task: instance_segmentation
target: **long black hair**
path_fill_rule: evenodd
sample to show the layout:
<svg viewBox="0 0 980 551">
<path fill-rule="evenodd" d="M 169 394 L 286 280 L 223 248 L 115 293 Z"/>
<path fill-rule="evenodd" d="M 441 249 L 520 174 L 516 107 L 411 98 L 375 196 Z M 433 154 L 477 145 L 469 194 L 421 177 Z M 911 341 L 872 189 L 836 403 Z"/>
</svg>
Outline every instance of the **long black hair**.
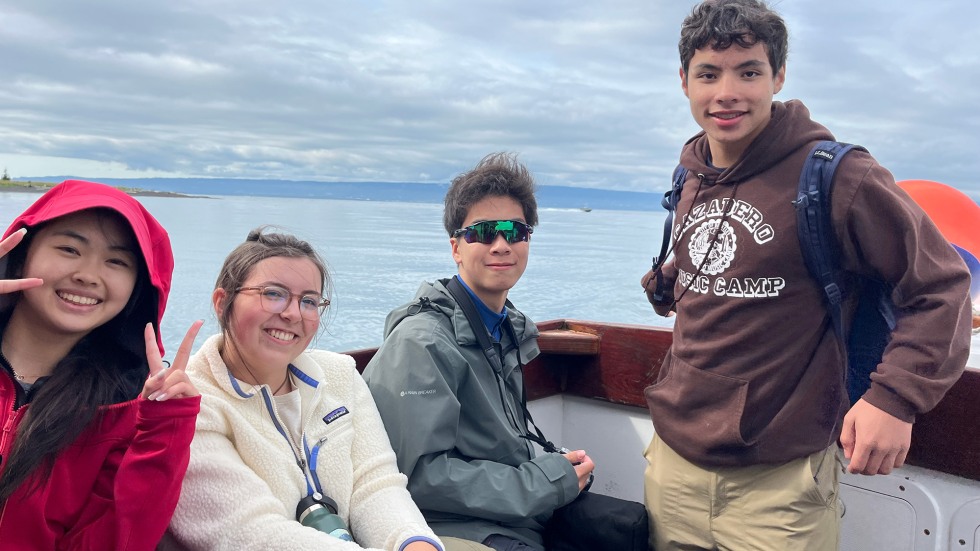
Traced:
<svg viewBox="0 0 980 551">
<path fill-rule="evenodd" d="M 51 375 L 38 389 L 32 399 L 28 411 L 20 425 L 5 467 L 0 475 L 0 503 L 5 501 L 25 482 L 29 492 L 37 491 L 44 479 L 51 474 L 56 457 L 79 437 L 88 426 L 100 420 L 99 407 L 130 400 L 137 397 L 149 372 L 142 329 L 151 320 L 156 327 L 157 290 L 151 285 L 145 261 L 141 250 L 138 259 L 137 279 L 127 305 L 110 321 L 94 329 L 84 337 L 58 362 Z M 21 278 L 32 239 L 49 221 L 33 227 L 20 244 L 8 254 L 6 278 Z M 117 212 L 107 209 L 94 209 L 100 217 L 115 217 L 130 234 L 129 239 L 136 243 L 129 224 Z M 8 319 L 12 308 L 3 313 L 3 319 Z"/>
</svg>

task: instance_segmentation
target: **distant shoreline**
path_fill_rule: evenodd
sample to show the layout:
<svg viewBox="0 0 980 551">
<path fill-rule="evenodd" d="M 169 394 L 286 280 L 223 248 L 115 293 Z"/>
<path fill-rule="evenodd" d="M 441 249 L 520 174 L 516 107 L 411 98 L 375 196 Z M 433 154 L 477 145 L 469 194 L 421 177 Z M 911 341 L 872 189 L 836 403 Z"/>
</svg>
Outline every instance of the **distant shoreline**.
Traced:
<svg viewBox="0 0 980 551">
<path fill-rule="evenodd" d="M 23 181 L 9 180 L 7 181 L 0 181 L 0 192 L 34 193 L 39 194 L 44 194 L 58 183 L 31 181 Z M 176 192 L 164 191 L 155 191 L 142 189 L 117 186 L 112 186 L 132 196 L 157 197 L 186 198 L 207 198 L 209 197 L 190 195 Z"/>
<path fill-rule="evenodd" d="M 449 186 L 448 182 L 409 182 L 333 181 L 220 178 L 99 178 L 99 182 L 139 195 L 154 195 L 166 197 L 197 197 L 216 198 L 228 196 L 245 197 L 270 197 L 281 198 L 424 203 L 442 205 Z M 539 185 L 536 196 L 539 208 L 568 208 L 583 211 L 585 207 L 595 210 L 659 210 L 663 194 L 659 193 L 550 185 Z M 69 175 L 39 175 L 31 177 L 22 177 L 11 183 L 27 186 L 30 181 L 35 185 L 33 192 L 43 191 L 51 183 L 72 179 L 87 179 Z"/>
</svg>

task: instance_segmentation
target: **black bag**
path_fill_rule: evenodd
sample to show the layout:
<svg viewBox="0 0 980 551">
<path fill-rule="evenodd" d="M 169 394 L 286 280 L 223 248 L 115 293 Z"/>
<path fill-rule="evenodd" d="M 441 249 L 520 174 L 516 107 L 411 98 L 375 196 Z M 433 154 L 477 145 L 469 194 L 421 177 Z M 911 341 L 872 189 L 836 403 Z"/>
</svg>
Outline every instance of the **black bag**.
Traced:
<svg viewBox="0 0 980 551">
<path fill-rule="evenodd" d="M 544 536 L 547 551 L 645 551 L 649 549 L 649 532 L 647 512 L 643 504 L 609 496 L 587 492 L 582 492 L 574 501 L 556 510 L 553 517 L 546 526 Z"/>
</svg>

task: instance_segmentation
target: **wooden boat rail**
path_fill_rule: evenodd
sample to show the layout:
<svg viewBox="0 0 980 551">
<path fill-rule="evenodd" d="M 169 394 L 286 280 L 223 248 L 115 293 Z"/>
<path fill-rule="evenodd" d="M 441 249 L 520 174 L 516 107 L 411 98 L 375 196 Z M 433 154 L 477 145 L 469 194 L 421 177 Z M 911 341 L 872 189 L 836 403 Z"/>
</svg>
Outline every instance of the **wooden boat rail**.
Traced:
<svg viewBox="0 0 980 551">
<path fill-rule="evenodd" d="M 552 320 L 538 324 L 541 355 L 524 368 L 529 400 L 561 394 L 575 396 L 646 409 L 643 389 L 654 382 L 672 341 L 671 329 L 646 326 L 569 320 Z M 917 466 L 980 481 L 980 439 L 977 434 L 980 423 L 980 370 L 968 368 L 939 404 L 931 411 L 919 417 L 913 426 L 912 441 L 907 462 Z M 363 369 L 377 349 L 365 349 L 349 353 L 355 358 L 359 371 Z"/>
</svg>

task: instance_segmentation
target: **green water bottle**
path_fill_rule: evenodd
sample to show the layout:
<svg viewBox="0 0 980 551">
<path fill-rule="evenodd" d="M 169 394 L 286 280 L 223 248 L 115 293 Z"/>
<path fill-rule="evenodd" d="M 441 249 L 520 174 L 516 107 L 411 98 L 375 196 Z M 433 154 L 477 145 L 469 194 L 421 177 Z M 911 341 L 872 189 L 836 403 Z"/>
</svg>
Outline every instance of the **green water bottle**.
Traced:
<svg viewBox="0 0 980 551">
<path fill-rule="evenodd" d="M 302 525 L 311 527 L 345 541 L 354 541 L 348 530 L 345 522 L 337 513 L 337 503 L 329 497 L 318 493 L 314 493 L 300 500 L 297 506 L 296 518 Z"/>
</svg>

